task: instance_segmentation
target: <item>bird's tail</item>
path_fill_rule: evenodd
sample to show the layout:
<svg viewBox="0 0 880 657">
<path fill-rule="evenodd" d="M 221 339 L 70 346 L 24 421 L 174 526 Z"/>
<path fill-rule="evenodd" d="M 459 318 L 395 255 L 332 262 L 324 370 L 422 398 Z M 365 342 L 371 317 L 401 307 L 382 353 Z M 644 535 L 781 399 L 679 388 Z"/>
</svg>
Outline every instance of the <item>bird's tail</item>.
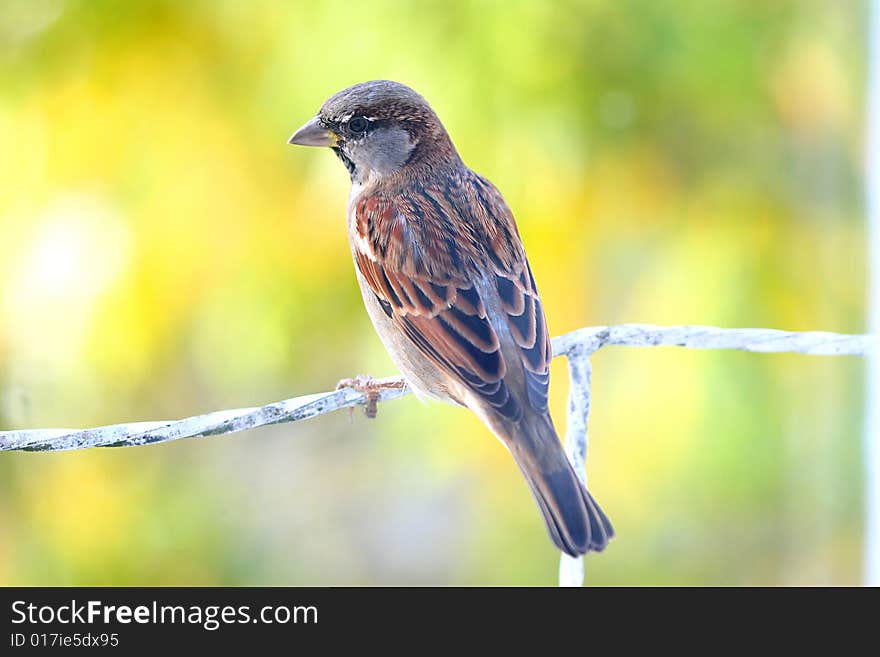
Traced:
<svg viewBox="0 0 880 657">
<path fill-rule="evenodd" d="M 589 551 L 602 551 L 614 535 L 611 523 L 576 475 L 567 458 L 549 417 L 532 417 L 521 421 L 510 427 L 507 433 L 508 446 L 527 482 L 542 514 L 551 538 L 560 550 L 572 556 L 578 556 Z"/>
</svg>

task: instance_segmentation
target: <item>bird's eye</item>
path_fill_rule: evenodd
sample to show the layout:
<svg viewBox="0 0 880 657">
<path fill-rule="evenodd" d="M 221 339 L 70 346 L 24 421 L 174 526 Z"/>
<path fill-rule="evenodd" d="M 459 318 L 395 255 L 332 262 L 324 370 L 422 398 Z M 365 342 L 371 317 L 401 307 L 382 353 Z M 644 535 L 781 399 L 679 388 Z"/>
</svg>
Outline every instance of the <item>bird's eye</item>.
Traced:
<svg viewBox="0 0 880 657">
<path fill-rule="evenodd" d="M 353 133 L 359 134 L 364 132 L 367 128 L 368 124 L 368 120 L 362 116 L 355 116 L 349 120 L 348 125 L 349 130 Z"/>
</svg>

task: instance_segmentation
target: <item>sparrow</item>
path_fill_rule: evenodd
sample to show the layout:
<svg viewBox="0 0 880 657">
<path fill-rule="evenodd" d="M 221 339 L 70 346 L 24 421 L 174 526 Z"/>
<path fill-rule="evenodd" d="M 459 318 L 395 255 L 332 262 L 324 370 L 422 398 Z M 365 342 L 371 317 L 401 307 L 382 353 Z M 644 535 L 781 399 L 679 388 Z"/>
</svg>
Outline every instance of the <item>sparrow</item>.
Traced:
<svg viewBox="0 0 880 657">
<path fill-rule="evenodd" d="M 330 96 L 316 115 L 292 135 L 289 144 L 330 148 L 343 163 L 351 178 L 347 228 L 356 274 L 366 309 L 385 348 L 416 395 L 465 407 L 473 411 L 511 453 L 536 501 L 554 545 L 571 557 L 604 549 L 613 534 L 611 523 L 576 475 L 563 450 L 548 409 L 549 370 L 551 346 L 542 304 L 512 212 L 494 184 L 465 166 L 447 132 L 425 98 L 398 82 L 382 80 L 359 83 Z"/>
</svg>

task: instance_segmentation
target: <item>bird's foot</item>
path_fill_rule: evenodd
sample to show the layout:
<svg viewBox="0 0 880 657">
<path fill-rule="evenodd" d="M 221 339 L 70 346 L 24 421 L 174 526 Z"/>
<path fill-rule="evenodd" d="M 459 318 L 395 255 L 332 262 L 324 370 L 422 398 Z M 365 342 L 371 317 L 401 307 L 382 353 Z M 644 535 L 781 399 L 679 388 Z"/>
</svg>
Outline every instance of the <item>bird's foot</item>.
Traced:
<svg viewBox="0 0 880 657">
<path fill-rule="evenodd" d="M 375 418 L 377 414 L 377 406 L 379 398 L 379 394 L 384 390 L 397 389 L 401 389 L 405 388 L 405 383 L 403 379 L 399 378 L 391 378 L 375 379 L 369 375 L 358 375 L 352 378 L 346 378 L 339 381 L 336 387 L 337 391 L 344 388 L 351 388 L 360 392 L 366 395 L 365 415 L 369 418 Z"/>
</svg>

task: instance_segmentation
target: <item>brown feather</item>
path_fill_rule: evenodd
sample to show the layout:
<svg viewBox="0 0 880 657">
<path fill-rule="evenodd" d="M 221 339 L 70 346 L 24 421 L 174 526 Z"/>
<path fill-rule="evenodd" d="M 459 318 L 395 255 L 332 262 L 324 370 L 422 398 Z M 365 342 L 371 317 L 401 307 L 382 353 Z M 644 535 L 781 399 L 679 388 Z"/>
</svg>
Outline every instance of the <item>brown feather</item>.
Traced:
<svg viewBox="0 0 880 657">
<path fill-rule="evenodd" d="M 367 283 L 379 299 L 390 306 L 392 320 L 405 325 L 404 331 L 430 360 L 481 396 L 488 393 L 479 385 L 503 380 L 508 366 L 500 352 L 499 337 L 487 315 L 486 304 L 474 283 L 488 270 L 497 272 L 497 285 L 512 337 L 521 349 L 520 364 L 528 374 L 545 375 L 549 370 L 549 339 L 546 330 L 542 307 L 527 275 L 528 265 L 510 209 L 490 183 L 463 167 L 446 173 L 446 186 L 417 184 L 386 191 L 382 187 L 362 193 L 355 206 L 354 226 L 358 237 L 354 242 L 355 262 Z M 548 376 L 528 382 L 527 397 L 539 411 L 546 412 Z"/>
</svg>

